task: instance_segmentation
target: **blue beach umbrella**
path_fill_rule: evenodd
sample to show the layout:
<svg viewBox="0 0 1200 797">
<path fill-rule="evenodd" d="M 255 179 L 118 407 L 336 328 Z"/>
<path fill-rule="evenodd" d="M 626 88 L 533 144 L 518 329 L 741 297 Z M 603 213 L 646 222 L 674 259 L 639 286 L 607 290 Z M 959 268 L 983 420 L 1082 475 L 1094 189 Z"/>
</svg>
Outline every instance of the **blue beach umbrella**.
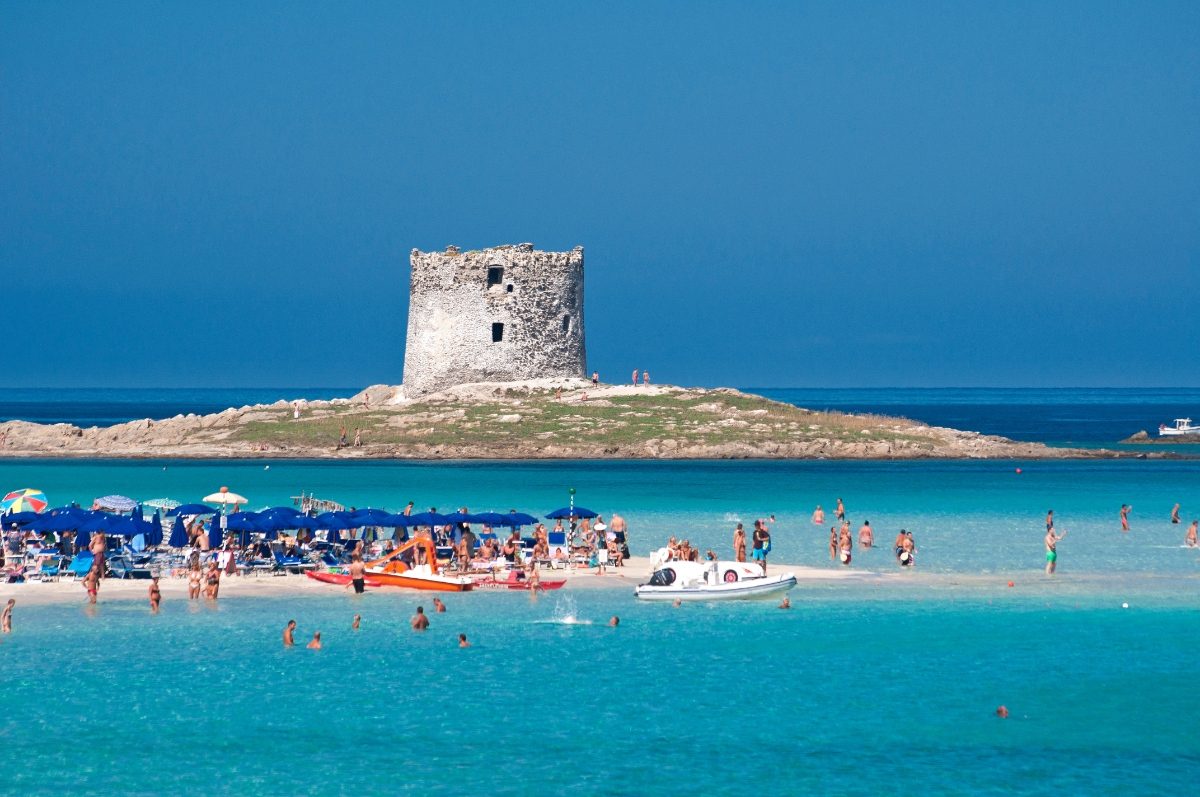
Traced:
<svg viewBox="0 0 1200 797">
<path fill-rule="evenodd" d="M 528 525 L 532 525 L 538 523 L 538 519 L 526 513 L 514 512 L 502 513 L 504 519 L 498 525 L 513 527 Z"/>
<path fill-rule="evenodd" d="M 388 519 L 391 515 L 384 510 L 369 508 L 367 509 L 360 509 L 350 513 L 349 516 L 357 526 L 370 525 L 381 525 L 381 521 Z"/>
<path fill-rule="evenodd" d="M 186 528 L 183 522 L 182 516 L 176 516 L 168 542 L 169 547 L 174 548 L 182 548 L 186 546 L 189 540 Z"/>
<path fill-rule="evenodd" d="M 464 523 L 470 523 L 481 522 L 476 519 L 476 516 L 469 513 L 466 513 L 459 511 L 445 515 L 447 523 L 456 525 Z"/>
<path fill-rule="evenodd" d="M 174 508 L 167 512 L 167 515 L 175 517 L 182 516 L 194 516 L 216 514 L 217 510 L 204 504 L 192 503 L 194 504 L 185 504 Z"/>
<path fill-rule="evenodd" d="M 4 515 L 0 520 L 4 528 L 10 528 L 15 525 L 20 526 L 27 524 L 35 520 L 39 517 L 38 513 L 31 511 L 20 511 L 18 512 L 11 512 Z"/>
<path fill-rule="evenodd" d="M 153 546 L 161 545 L 164 537 L 160 513 L 156 511 L 150 522 L 150 530 L 146 536 L 146 543 Z"/>
<path fill-rule="evenodd" d="M 572 509 L 567 507 L 560 508 L 544 516 L 549 519 L 585 518 L 589 519 L 597 517 L 597 513 L 583 507 L 577 506 Z"/>
<path fill-rule="evenodd" d="M 424 512 L 409 516 L 409 526 L 443 526 L 448 524 L 447 516 L 445 515 L 433 512 Z"/>
</svg>

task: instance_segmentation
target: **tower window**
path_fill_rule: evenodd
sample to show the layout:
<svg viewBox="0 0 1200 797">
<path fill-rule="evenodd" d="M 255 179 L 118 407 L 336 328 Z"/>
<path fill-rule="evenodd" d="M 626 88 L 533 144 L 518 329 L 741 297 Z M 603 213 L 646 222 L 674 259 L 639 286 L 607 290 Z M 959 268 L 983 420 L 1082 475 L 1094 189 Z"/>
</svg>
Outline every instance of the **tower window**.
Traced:
<svg viewBox="0 0 1200 797">
<path fill-rule="evenodd" d="M 568 333 L 570 330 L 570 315 L 564 315 L 562 319 L 561 325 L 563 333 Z"/>
<path fill-rule="evenodd" d="M 489 266 L 487 274 L 487 287 L 490 288 L 501 284 L 503 280 L 503 272 L 504 270 L 502 266 Z"/>
<path fill-rule="evenodd" d="M 514 289 L 513 283 L 509 283 L 506 288 L 506 289 L 508 293 L 512 293 Z"/>
<path fill-rule="evenodd" d="M 492 325 L 492 343 L 503 341 L 504 328 L 504 324 L 500 322 L 494 322 Z"/>
</svg>

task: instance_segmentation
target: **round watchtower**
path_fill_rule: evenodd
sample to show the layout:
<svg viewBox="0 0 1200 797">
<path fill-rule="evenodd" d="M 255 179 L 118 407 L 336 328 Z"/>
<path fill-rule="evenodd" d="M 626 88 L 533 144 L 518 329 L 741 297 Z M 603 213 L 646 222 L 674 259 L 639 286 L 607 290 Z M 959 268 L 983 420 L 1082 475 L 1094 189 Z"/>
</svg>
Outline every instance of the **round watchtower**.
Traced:
<svg viewBox="0 0 1200 797">
<path fill-rule="evenodd" d="M 566 252 L 537 252 L 530 243 L 464 252 L 452 246 L 443 252 L 427 253 L 412 249 L 409 315 L 403 379 L 406 396 L 413 397 L 459 384 L 487 381 L 509 381 L 553 377 L 584 377 L 586 369 L 583 305 L 583 247 Z"/>
</svg>

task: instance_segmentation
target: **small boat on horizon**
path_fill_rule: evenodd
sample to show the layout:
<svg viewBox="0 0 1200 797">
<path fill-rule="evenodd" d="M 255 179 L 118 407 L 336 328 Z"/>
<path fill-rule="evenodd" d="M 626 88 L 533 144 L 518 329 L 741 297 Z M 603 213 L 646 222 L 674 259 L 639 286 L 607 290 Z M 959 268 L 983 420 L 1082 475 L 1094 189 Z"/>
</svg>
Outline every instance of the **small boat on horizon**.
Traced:
<svg viewBox="0 0 1200 797">
<path fill-rule="evenodd" d="M 785 593 L 796 586 L 797 580 L 793 573 L 787 572 L 771 576 L 764 575 L 758 565 L 750 563 L 721 561 L 696 562 L 672 560 L 657 564 L 648 583 L 635 587 L 635 596 L 642 600 L 684 601 L 743 600 L 766 599 Z"/>
<path fill-rule="evenodd" d="M 1171 436 L 1194 435 L 1200 436 L 1200 426 L 1192 425 L 1192 418 L 1178 418 L 1173 420 L 1174 426 L 1170 427 L 1164 424 L 1160 424 L 1158 432 L 1160 436 Z"/>
</svg>

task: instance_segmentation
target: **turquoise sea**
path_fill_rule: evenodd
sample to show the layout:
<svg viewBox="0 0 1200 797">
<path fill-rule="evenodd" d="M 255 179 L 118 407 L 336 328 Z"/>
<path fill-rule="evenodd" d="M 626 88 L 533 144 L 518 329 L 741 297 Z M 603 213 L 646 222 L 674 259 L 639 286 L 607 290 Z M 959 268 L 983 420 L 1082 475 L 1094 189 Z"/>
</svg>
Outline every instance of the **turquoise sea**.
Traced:
<svg viewBox="0 0 1200 797">
<path fill-rule="evenodd" d="M 99 607 L 18 603 L 15 634 L 0 640 L 5 689 L 0 690 L 0 793 L 209 794 L 477 793 L 523 794 L 1192 794 L 1200 770 L 1200 551 L 1182 547 L 1185 526 L 1169 523 L 1171 504 L 1181 503 L 1185 523 L 1200 515 L 1200 461 L 1006 462 L 608 462 L 468 463 L 0 461 L 2 487 L 41 487 L 55 504 L 113 493 L 193 501 L 223 485 L 249 497 L 251 509 L 287 502 L 302 489 L 355 506 L 429 506 L 545 512 L 566 503 L 573 486 L 578 504 L 629 519 L 633 553 L 645 554 L 673 534 L 728 555 L 734 522 L 775 514 L 773 560 L 828 568 L 827 531 L 808 522 L 813 506 L 844 499 L 854 528 L 869 519 L 883 548 L 855 554 L 852 581 L 801 583 L 787 612 L 766 603 L 673 607 L 637 604 L 629 590 L 570 589 L 538 597 L 489 591 L 454 596 L 425 636 L 408 631 L 407 619 L 424 596 L 382 590 L 357 598 L 339 589 L 320 596 L 222 599 L 217 607 L 169 600 L 154 618 L 141 601 L 104 600 Z M 1043 517 L 1050 507 L 1067 533 L 1054 579 L 1042 575 Z M 918 567 L 901 573 L 885 547 L 901 526 L 915 531 Z M 300 642 L 321 629 L 325 650 L 281 650 L 280 629 L 294 616 Z M 1132 503 L 1133 530 L 1120 533 L 1117 510 Z M 348 629 L 355 611 L 365 617 L 361 632 Z M 457 633 L 467 633 L 474 647 L 457 649 Z M 1012 711 L 1007 721 L 993 716 L 1000 703 Z"/>
</svg>

